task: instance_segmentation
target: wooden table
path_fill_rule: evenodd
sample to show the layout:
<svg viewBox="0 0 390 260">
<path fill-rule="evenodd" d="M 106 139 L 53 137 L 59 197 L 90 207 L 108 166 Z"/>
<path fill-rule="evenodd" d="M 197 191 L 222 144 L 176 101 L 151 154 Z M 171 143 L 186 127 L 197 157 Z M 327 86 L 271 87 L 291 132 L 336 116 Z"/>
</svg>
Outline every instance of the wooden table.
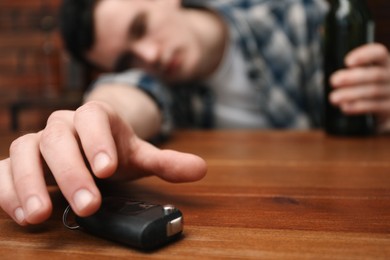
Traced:
<svg viewBox="0 0 390 260">
<path fill-rule="evenodd" d="M 342 138 L 328 137 L 319 131 L 307 132 L 212 131 L 190 131 L 177 133 L 164 147 L 198 154 L 206 160 L 209 168 L 208 174 L 202 181 L 186 184 L 170 184 L 153 177 L 127 184 L 116 191 L 138 199 L 174 204 L 181 209 L 185 217 L 184 238 L 155 252 L 144 253 L 87 234 L 81 231 L 70 231 L 62 225 L 61 218 L 65 203 L 59 193 L 53 192 L 53 198 L 57 203 L 52 218 L 45 224 L 27 228 L 20 227 L 0 211 L 0 259 L 63 259 L 150 258 L 173 259 L 235 258 L 278 259 L 284 258 L 305 259 L 390 259 L 390 136 L 364 138 Z M 12 139 L 1 136 L 1 153 L 3 158 Z"/>
</svg>

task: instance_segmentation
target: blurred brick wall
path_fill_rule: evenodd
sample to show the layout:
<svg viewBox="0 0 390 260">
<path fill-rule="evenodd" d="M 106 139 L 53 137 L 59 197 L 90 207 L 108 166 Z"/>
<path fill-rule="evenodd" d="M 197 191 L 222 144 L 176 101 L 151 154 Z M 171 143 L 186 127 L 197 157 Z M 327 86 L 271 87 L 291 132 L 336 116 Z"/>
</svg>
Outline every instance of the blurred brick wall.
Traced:
<svg viewBox="0 0 390 260">
<path fill-rule="evenodd" d="M 0 93 L 11 95 L 16 93 L 31 94 L 39 94 L 45 91 L 59 91 L 63 78 L 61 62 L 64 57 L 61 49 L 61 45 L 56 28 L 56 20 L 57 6 L 61 0 L 49 0 L 45 1 L 39 0 L 0 0 Z M 53 86 L 53 90 L 47 88 Z"/>
<path fill-rule="evenodd" d="M 33 96 L 44 97 L 61 96 L 64 91 L 76 90 L 86 87 L 80 85 L 85 84 L 83 71 L 81 67 L 73 62 L 64 52 L 57 28 L 57 9 L 62 0 L 0 0 L 0 130 L 9 129 L 10 118 L 9 111 L 9 104 L 19 99 Z M 41 121 L 45 119 L 38 119 L 40 112 L 32 113 L 32 111 L 26 111 L 30 115 L 21 117 L 32 121 Z M 42 113 L 42 117 L 47 117 L 46 113 Z"/>
</svg>

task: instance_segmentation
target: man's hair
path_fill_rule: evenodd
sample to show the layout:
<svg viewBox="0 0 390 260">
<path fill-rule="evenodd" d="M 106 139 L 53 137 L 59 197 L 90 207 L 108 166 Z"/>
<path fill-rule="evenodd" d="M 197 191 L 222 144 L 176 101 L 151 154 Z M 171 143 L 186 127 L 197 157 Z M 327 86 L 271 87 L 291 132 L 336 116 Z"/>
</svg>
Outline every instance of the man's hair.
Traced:
<svg viewBox="0 0 390 260">
<path fill-rule="evenodd" d="M 85 57 L 85 52 L 92 48 L 95 38 L 93 17 L 94 7 L 99 0 L 63 0 L 59 10 L 59 28 L 65 47 L 71 56 L 80 62 L 90 66 L 94 66 Z"/>
</svg>

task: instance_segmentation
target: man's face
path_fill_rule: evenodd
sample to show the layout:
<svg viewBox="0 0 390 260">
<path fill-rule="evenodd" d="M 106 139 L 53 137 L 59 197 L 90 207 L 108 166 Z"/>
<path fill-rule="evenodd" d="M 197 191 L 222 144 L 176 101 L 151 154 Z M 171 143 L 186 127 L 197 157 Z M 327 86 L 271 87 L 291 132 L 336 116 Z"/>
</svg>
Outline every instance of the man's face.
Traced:
<svg viewBox="0 0 390 260">
<path fill-rule="evenodd" d="M 85 56 L 93 63 L 108 70 L 119 70 L 134 67 L 141 68 L 148 72 L 169 82 L 187 81 L 196 78 L 202 77 L 212 69 L 210 64 L 219 59 L 217 49 L 221 50 L 220 42 L 224 40 L 214 31 L 216 27 L 205 27 L 202 21 L 196 21 L 200 16 L 187 11 L 181 7 L 180 0 L 101 0 L 96 6 L 94 12 L 95 36 L 95 43 Z"/>
</svg>

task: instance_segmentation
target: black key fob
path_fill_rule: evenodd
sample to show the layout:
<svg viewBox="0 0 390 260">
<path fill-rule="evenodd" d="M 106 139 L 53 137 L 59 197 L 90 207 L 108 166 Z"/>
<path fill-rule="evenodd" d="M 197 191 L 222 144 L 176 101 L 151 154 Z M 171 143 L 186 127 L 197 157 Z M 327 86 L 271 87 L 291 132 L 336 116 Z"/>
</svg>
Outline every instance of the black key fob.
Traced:
<svg viewBox="0 0 390 260">
<path fill-rule="evenodd" d="M 76 216 L 75 221 L 80 226 L 74 228 L 67 226 L 67 211 L 64 212 L 64 223 L 67 227 L 74 229 L 79 228 L 83 229 L 92 234 L 133 247 L 144 250 L 151 250 L 162 246 L 167 243 L 180 237 L 183 230 L 183 216 L 179 209 L 171 205 L 159 205 L 138 201 L 131 200 L 121 197 L 107 197 L 103 199 L 101 207 L 94 215 L 87 217 L 80 217 Z"/>
</svg>

